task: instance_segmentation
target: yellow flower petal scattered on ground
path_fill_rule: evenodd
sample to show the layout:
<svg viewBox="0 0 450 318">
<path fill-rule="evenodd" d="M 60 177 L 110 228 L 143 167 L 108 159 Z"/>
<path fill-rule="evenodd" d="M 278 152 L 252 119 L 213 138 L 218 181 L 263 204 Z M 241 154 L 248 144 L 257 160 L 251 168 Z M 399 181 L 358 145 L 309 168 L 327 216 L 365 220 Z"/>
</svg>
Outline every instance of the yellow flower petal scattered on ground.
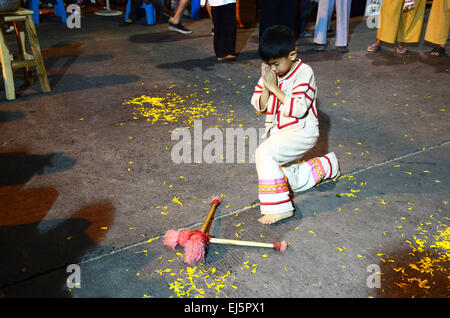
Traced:
<svg viewBox="0 0 450 318">
<path fill-rule="evenodd" d="M 184 206 L 183 205 L 179 200 L 179 197 L 176 197 L 176 196 L 172 199 L 172 203 L 173 202 L 180 205 L 180 206 Z"/>
</svg>

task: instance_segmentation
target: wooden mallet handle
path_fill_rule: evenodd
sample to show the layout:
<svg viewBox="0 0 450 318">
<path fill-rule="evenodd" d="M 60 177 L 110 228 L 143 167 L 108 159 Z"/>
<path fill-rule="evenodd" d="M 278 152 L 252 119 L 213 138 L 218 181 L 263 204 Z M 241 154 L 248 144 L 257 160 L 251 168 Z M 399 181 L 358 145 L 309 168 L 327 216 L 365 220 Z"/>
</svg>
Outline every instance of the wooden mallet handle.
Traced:
<svg viewBox="0 0 450 318">
<path fill-rule="evenodd" d="M 213 197 L 211 200 L 211 208 L 207 216 L 201 229 L 201 232 L 204 233 L 209 233 L 210 228 L 212 223 L 212 220 L 214 217 L 216 209 L 220 204 L 222 201 L 221 197 Z"/>
<path fill-rule="evenodd" d="M 216 244 L 233 245 L 242 246 L 253 247 L 272 248 L 277 250 L 284 251 L 287 249 L 287 244 L 285 241 L 279 242 L 270 243 L 266 243 L 251 241 L 234 240 L 230 239 L 216 238 L 211 238 L 208 243 Z"/>
</svg>

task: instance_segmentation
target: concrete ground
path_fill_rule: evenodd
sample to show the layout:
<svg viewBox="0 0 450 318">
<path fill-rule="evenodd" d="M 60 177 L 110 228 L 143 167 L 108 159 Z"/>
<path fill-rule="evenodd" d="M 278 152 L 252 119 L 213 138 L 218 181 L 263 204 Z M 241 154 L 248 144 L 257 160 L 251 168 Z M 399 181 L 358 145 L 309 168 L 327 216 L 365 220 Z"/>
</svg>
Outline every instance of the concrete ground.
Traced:
<svg viewBox="0 0 450 318">
<path fill-rule="evenodd" d="M 409 53 L 398 56 L 390 45 L 373 55 L 364 50 L 376 37 L 376 30 L 368 28 L 364 18 L 352 18 L 349 53 L 336 53 L 332 36 L 325 53 L 313 53 L 311 38 L 299 41 L 298 50 L 303 61 L 312 67 L 316 75 L 321 136 L 317 145 L 305 159 L 334 151 L 339 158 L 342 176 L 295 196 L 296 215 L 275 225 L 263 225 L 256 221 L 259 216 L 256 174 L 252 151 L 239 158 L 225 148 L 236 143 L 225 132 L 240 128 L 255 131 L 264 126 L 264 118 L 255 113 L 249 101 L 259 75 L 261 63 L 257 55 L 258 27 L 238 30 L 238 58 L 235 63 L 217 63 L 213 55 L 210 20 L 184 20 L 192 35 L 169 33 L 166 23 L 147 27 L 143 22 L 120 28 L 117 17 L 104 17 L 87 14 L 81 20 L 81 29 L 69 29 L 54 16 L 45 16 L 36 28 L 53 92 L 41 94 L 39 82 L 25 88 L 22 72 L 16 71 L 17 100 L 7 102 L 3 88 L 0 93 L 0 292 L 4 298 L 29 297 L 133 297 L 284 298 L 444 297 L 448 297 L 450 170 L 450 129 L 449 111 L 450 57 L 432 58 L 426 53 L 432 48 L 425 43 L 409 46 Z M 286 240 L 290 245 L 285 253 L 264 248 L 209 245 L 204 262 L 190 266 L 183 262 L 183 248 L 172 251 L 162 244 L 164 233 L 171 228 L 199 229 L 210 208 L 209 201 L 216 194 L 224 198 L 216 213 L 211 233 L 215 237 L 265 242 Z M 189 162 L 175 163 L 181 135 L 193 138 L 183 154 Z M 217 144 L 210 141 L 204 132 L 216 132 Z M 218 162 L 209 163 L 211 148 Z"/>
</svg>

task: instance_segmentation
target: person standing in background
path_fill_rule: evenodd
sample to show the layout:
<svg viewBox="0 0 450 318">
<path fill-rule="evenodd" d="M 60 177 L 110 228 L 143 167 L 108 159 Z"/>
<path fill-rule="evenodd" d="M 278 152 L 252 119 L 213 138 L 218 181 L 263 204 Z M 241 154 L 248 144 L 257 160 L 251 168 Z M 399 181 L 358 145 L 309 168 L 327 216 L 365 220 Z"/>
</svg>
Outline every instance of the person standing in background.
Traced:
<svg viewBox="0 0 450 318">
<path fill-rule="evenodd" d="M 445 55 L 445 48 L 447 41 L 449 32 L 450 22 L 450 0 L 433 0 L 433 2 L 429 17 L 425 34 L 425 41 L 430 42 L 436 46 L 430 51 L 429 55 L 439 57 Z"/>
<path fill-rule="evenodd" d="M 237 30 L 236 23 L 236 0 L 208 0 L 208 4 L 210 5 L 213 25 L 214 29 L 214 51 L 218 61 L 234 61 L 236 58 L 235 48 L 236 44 L 236 34 Z M 201 6 L 206 6 L 206 0 L 201 0 Z"/>
<path fill-rule="evenodd" d="M 424 16 L 425 12 L 426 0 L 391 0 L 387 1 L 383 1 L 380 14 L 379 27 L 377 31 L 377 37 L 375 42 L 367 47 L 367 52 L 376 52 L 381 49 L 381 42 L 396 44 L 394 51 L 399 54 L 403 54 L 407 52 L 407 48 L 403 46 L 403 43 L 418 43 L 420 39 L 422 30 Z"/>
<path fill-rule="evenodd" d="M 351 0 L 319 0 L 314 37 L 315 49 L 317 51 L 324 51 L 327 41 L 327 34 L 332 13 L 334 8 L 336 11 L 336 34 L 335 47 L 338 52 L 347 52 L 350 14 L 351 8 Z"/>
</svg>

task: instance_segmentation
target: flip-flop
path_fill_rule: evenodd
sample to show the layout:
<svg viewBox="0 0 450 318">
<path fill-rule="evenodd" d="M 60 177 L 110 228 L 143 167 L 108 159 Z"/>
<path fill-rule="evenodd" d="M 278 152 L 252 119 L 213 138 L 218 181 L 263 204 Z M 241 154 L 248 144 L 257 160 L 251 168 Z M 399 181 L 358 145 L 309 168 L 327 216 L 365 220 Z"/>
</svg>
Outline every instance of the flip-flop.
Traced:
<svg viewBox="0 0 450 318">
<path fill-rule="evenodd" d="M 367 51 L 373 53 L 379 51 L 381 49 L 381 45 L 377 45 L 371 44 L 373 45 L 368 46 L 366 50 Z"/>
<path fill-rule="evenodd" d="M 400 54 L 404 54 L 408 52 L 406 51 L 408 51 L 406 47 L 402 47 L 396 46 L 394 50 L 395 53 Z"/>
<path fill-rule="evenodd" d="M 429 52 L 430 56 L 435 57 L 441 57 L 445 55 L 445 48 L 443 48 L 439 46 L 434 48 Z M 435 55 L 434 55 L 430 53 L 435 53 L 435 52 L 439 54 Z"/>
</svg>

